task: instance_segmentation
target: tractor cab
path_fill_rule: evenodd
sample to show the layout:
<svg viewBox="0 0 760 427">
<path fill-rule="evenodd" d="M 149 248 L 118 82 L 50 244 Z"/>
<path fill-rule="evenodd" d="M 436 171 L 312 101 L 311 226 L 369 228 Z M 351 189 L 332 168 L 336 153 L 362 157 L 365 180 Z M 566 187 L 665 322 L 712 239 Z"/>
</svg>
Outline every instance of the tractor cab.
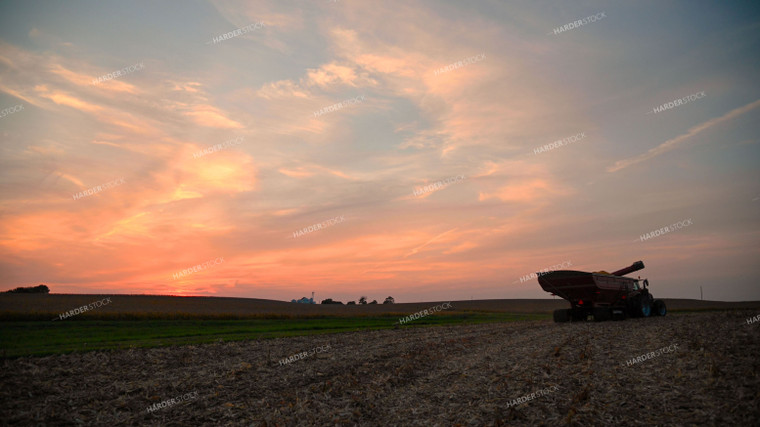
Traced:
<svg viewBox="0 0 760 427">
<path fill-rule="evenodd" d="M 634 280 L 633 283 L 632 287 L 632 291 L 637 291 L 648 290 L 648 286 L 649 284 L 648 279 L 644 279 L 640 285 L 640 277 L 638 280 Z"/>
</svg>

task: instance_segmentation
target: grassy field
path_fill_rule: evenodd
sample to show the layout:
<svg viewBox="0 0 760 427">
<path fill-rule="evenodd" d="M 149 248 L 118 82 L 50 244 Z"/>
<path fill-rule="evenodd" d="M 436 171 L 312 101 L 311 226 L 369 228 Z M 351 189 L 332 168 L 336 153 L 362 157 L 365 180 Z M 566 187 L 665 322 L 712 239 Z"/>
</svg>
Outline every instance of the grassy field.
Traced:
<svg viewBox="0 0 760 427">
<path fill-rule="evenodd" d="M 208 343 L 218 341 L 238 341 L 302 335 L 313 335 L 340 332 L 395 328 L 399 317 L 385 316 L 337 317 L 282 319 L 203 320 L 168 320 L 164 319 L 142 320 L 87 320 L 74 318 L 61 321 L 0 321 L 0 352 L 4 357 L 37 356 L 84 351 Z M 547 314 L 471 313 L 438 314 L 425 317 L 400 326 L 406 328 L 441 325 L 515 321 L 520 320 L 547 319 L 551 317 Z"/>
</svg>

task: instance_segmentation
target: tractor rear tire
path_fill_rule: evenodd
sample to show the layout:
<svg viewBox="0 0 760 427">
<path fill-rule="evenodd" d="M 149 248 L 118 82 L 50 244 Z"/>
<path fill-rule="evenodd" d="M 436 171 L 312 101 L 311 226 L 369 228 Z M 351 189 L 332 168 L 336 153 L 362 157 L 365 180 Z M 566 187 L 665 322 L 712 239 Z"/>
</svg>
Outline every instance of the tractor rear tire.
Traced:
<svg viewBox="0 0 760 427">
<path fill-rule="evenodd" d="M 654 303 L 653 310 L 652 314 L 655 316 L 664 316 L 667 314 L 667 310 L 666 305 L 663 300 L 655 300 Z"/>
<path fill-rule="evenodd" d="M 652 305 L 649 298 L 643 295 L 639 295 L 630 301 L 630 317 L 649 317 L 652 312 Z"/>
<path fill-rule="evenodd" d="M 649 298 L 644 297 L 639 299 L 638 303 L 637 310 L 639 317 L 650 317 L 652 310 L 652 305 Z"/>
<path fill-rule="evenodd" d="M 608 307 L 596 307 L 593 311 L 593 316 L 595 321 L 599 322 L 600 321 L 606 321 L 611 319 L 612 317 L 612 312 L 610 308 Z"/>
<path fill-rule="evenodd" d="M 553 316 L 554 322 L 558 323 L 562 323 L 567 322 L 570 320 L 570 310 L 568 309 L 559 309 L 554 311 Z"/>
</svg>

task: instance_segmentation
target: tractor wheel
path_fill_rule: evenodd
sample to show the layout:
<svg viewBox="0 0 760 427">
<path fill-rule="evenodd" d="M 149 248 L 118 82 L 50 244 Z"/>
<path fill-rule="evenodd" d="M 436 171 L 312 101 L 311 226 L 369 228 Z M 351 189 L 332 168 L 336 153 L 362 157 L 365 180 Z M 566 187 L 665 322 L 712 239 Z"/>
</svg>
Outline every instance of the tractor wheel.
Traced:
<svg viewBox="0 0 760 427">
<path fill-rule="evenodd" d="M 569 318 L 570 310 L 568 309 L 558 309 L 553 312 L 553 316 L 554 322 L 558 323 L 562 323 L 566 322 L 570 320 Z"/>
<path fill-rule="evenodd" d="M 652 314 L 656 316 L 665 316 L 667 313 L 667 309 L 665 304 L 664 301 L 660 300 L 655 300 L 654 303 L 653 312 Z"/>
<path fill-rule="evenodd" d="M 652 305 L 649 298 L 643 297 L 645 298 L 640 298 L 637 305 L 637 309 L 638 317 L 650 317 L 652 310 Z"/>
<path fill-rule="evenodd" d="M 652 311 L 652 305 L 650 302 L 649 298 L 643 295 L 638 295 L 630 300 L 628 308 L 629 310 L 629 317 L 637 318 L 640 317 L 649 317 Z"/>
<path fill-rule="evenodd" d="M 611 319 L 612 317 L 612 312 L 610 308 L 606 307 L 596 307 L 593 312 L 593 316 L 595 321 L 606 321 Z"/>
</svg>

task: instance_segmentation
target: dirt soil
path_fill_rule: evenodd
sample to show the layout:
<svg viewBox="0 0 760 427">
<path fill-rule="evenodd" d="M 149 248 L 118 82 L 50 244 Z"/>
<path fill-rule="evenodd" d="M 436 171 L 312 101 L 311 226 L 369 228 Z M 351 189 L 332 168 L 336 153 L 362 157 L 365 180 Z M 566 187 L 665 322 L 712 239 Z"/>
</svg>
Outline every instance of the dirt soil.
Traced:
<svg viewBox="0 0 760 427">
<path fill-rule="evenodd" d="M 441 425 L 695 425 L 748 426 L 760 423 L 760 321 L 748 324 L 746 319 L 760 314 L 753 310 L 672 315 L 663 318 L 631 319 L 621 322 L 555 324 L 548 321 L 539 321 L 428 328 L 404 327 L 400 329 L 166 348 L 139 349 L 4 360 L 0 380 L 0 418 L 4 425 L 325 425 Z M 283 365 L 277 362 L 284 357 L 329 345 L 329 350 Z M 149 412 L 149 405 L 196 392 L 189 400 Z M 675 351 L 627 366 L 627 361 L 668 346 Z M 514 400 L 548 388 L 548 393 L 512 406 Z"/>
</svg>

